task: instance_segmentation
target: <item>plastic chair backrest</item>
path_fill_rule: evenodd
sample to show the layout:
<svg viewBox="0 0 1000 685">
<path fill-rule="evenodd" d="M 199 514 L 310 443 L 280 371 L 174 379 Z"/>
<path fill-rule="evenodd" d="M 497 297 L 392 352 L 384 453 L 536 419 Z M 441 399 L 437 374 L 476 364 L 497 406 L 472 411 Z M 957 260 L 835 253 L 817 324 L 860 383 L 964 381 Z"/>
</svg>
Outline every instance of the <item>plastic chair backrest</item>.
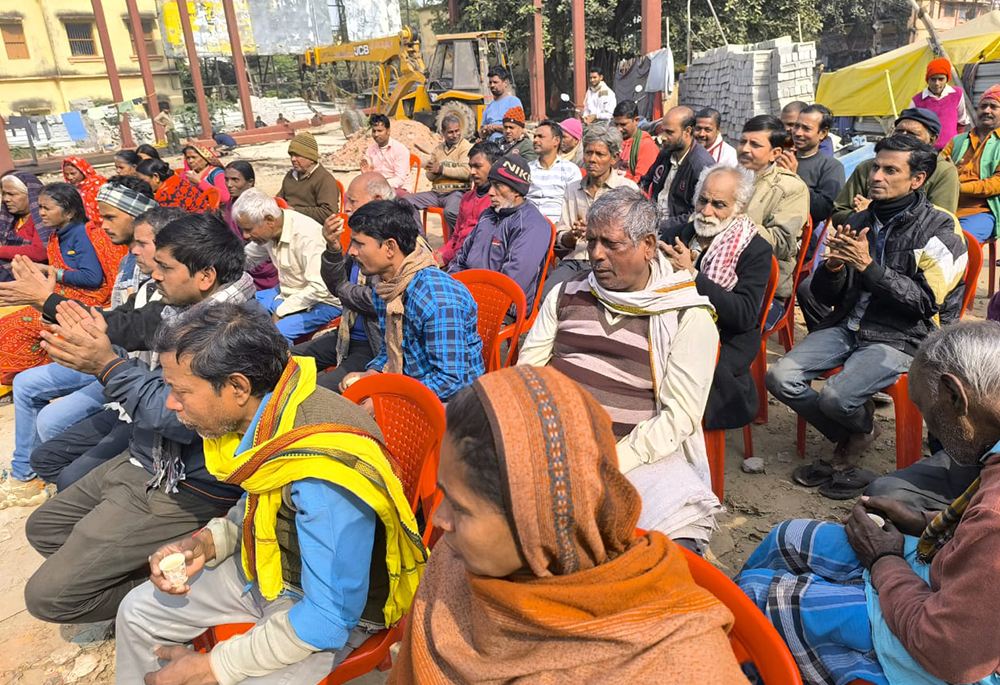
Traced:
<svg viewBox="0 0 1000 685">
<path fill-rule="evenodd" d="M 532 309 L 528 317 L 528 321 L 527 325 L 529 328 L 537 315 L 541 302 L 541 295 L 546 277 L 549 269 L 554 259 L 554 249 L 557 233 L 556 225 L 549 219 L 547 219 L 551 228 L 551 235 L 549 247 L 545 261 L 543 265 L 537 289 L 535 295 L 535 300 L 532 305 Z"/>
<path fill-rule="evenodd" d="M 416 166 L 416 173 L 413 174 L 414 182 L 413 192 L 416 193 L 419 182 L 420 175 L 422 164 L 421 159 L 416 155 L 411 153 L 409 162 L 411 171 L 414 166 Z"/>
<path fill-rule="evenodd" d="M 273 198 L 280 209 L 285 210 L 291 209 L 287 202 L 282 198 L 276 196 Z"/>
<path fill-rule="evenodd" d="M 336 215 L 343 221 L 343 230 L 340 236 L 340 240 L 343 254 L 346 255 L 349 249 L 351 241 L 351 230 L 348 225 L 348 214 L 341 212 Z"/>
<path fill-rule="evenodd" d="M 335 179 L 339 192 L 339 202 L 338 207 L 342 213 L 344 209 L 344 204 L 346 196 L 345 188 L 340 180 Z"/>
<path fill-rule="evenodd" d="M 220 191 L 214 186 L 202 191 L 207 200 L 209 205 L 212 210 L 218 209 L 221 201 Z"/>
<path fill-rule="evenodd" d="M 518 284 L 505 274 L 483 269 L 473 269 L 460 272 L 454 275 L 455 279 L 467 287 L 478 306 L 477 328 L 479 335 L 483 342 L 483 357 L 487 373 L 498 370 L 505 365 L 510 365 L 514 347 L 523 329 L 526 312 L 526 301 L 524 293 Z M 515 306 L 516 316 L 512 333 L 512 342 L 504 365 L 500 363 L 500 339 L 499 334 L 511 305 Z"/>
<path fill-rule="evenodd" d="M 795 291 L 801 280 L 806 253 L 808 252 L 813 230 L 813 223 L 810 216 L 803 227 L 800 237 L 800 244 L 794 273 L 793 274 L 793 286 L 791 299 L 789 299 L 789 308 L 793 308 L 794 302 Z"/>
<path fill-rule="evenodd" d="M 772 261 L 771 270 L 765 291 L 760 314 L 759 324 L 763 333 L 764 326 L 766 322 L 767 314 L 773 301 L 777 288 L 779 276 L 779 266 L 776 258 L 772 254 Z"/>
<path fill-rule="evenodd" d="M 983 261 L 983 253 L 982 248 L 978 241 L 967 232 L 963 231 L 967 245 L 968 257 L 967 268 L 964 280 L 964 290 L 961 304 L 962 308 L 959 317 L 964 316 L 965 311 L 970 307 L 976 295 L 979 276 Z"/>
<path fill-rule="evenodd" d="M 358 404 L 369 398 L 372 402 L 375 420 L 382 431 L 387 448 L 396 461 L 397 472 L 411 506 L 416 511 L 418 502 L 423 504 L 426 524 L 425 543 L 432 533 L 431 518 L 440 446 L 445 432 L 445 415 L 444 406 L 431 390 L 415 379 L 399 374 L 380 373 L 361 378 L 342 393 L 344 397 Z"/>
<path fill-rule="evenodd" d="M 802 685 L 802 680 L 796 664 L 786 645 L 777 631 L 767 618 L 740 588 L 710 563 L 689 550 L 680 547 L 688 562 L 689 569 L 696 584 L 710 592 L 732 612 L 735 621 L 729 636 L 738 661 L 751 660 L 759 672 L 763 682 L 785 685 Z"/>
</svg>

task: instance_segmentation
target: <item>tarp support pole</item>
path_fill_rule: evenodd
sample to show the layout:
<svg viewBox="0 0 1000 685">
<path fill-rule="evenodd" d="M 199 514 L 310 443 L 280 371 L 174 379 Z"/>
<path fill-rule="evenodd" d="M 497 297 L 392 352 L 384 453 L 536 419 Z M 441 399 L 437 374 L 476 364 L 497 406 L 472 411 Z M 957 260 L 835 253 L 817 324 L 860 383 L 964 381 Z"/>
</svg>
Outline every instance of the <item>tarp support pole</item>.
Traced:
<svg viewBox="0 0 1000 685">
<path fill-rule="evenodd" d="M 182 28 L 195 97 L 197 104 L 200 122 L 202 127 L 202 138 L 212 138 L 212 125 L 208 110 L 199 61 L 195 44 L 191 22 L 188 12 L 187 0 L 176 0 L 179 17 Z"/>
</svg>

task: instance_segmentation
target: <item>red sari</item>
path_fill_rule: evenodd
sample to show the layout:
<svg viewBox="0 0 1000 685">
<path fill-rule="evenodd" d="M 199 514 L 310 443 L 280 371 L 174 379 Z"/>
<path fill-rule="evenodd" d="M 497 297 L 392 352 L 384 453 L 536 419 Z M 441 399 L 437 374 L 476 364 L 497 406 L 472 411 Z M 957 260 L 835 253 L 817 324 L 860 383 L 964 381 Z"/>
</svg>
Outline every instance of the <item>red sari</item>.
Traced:
<svg viewBox="0 0 1000 685">
<path fill-rule="evenodd" d="M 98 174 L 90 164 L 83 157 L 68 157 L 63 160 L 63 171 L 64 179 L 69 182 L 65 175 L 65 166 L 70 165 L 76 168 L 85 177 L 82 181 L 74 186 L 78 191 L 83 201 L 88 219 L 88 227 L 99 228 L 102 223 L 99 213 L 97 198 L 98 191 L 106 182 L 106 178 Z"/>
<path fill-rule="evenodd" d="M 155 199 L 161 207 L 175 207 L 189 213 L 207 212 L 211 210 L 208 200 L 199 189 L 178 173 L 174 173 L 164 181 L 155 192 Z"/>
<path fill-rule="evenodd" d="M 50 358 L 41 347 L 40 333 L 46 326 L 42 313 L 29 305 L 0 318 L 0 372 L 0 384 L 9 385 L 15 375 L 21 371 L 50 362 Z M 98 289 L 84 289 L 58 283 L 54 292 L 89 306 L 106 307 L 109 303 L 119 264 L 127 251 L 127 247 L 113 245 L 105 232 L 99 228 L 95 229 L 88 224 L 88 233 L 105 275 L 102 284 Z M 48 261 L 52 268 L 73 269 L 73 265 L 67 264 L 61 252 L 57 233 L 52 233 L 47 248 Z"/>
</svg>

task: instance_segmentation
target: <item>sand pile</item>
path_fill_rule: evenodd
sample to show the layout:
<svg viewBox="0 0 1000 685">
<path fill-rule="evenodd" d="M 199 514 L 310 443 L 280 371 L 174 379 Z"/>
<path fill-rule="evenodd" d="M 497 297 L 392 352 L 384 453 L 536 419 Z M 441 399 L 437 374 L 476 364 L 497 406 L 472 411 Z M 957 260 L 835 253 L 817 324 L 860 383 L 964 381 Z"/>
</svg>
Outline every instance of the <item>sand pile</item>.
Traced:
<svg viewBox="0 0 1000 685">
<path fill-rule="evenodd" d="M 394 120 L 391 124 L 391 137 L 406 146 L 412 154 L 419 156 L 423 163 L 427 161 L 434 148 L 442 142 L 442 138 L 421 123 L 407 120 Z M 322 163 L 329 169 L 343 171 L 357 169 L 368 145 L 372 142 L 370 128 L 357 132 L 348 138 L 346 144 L 334 153 L 322 156 Z"/>
</svg>

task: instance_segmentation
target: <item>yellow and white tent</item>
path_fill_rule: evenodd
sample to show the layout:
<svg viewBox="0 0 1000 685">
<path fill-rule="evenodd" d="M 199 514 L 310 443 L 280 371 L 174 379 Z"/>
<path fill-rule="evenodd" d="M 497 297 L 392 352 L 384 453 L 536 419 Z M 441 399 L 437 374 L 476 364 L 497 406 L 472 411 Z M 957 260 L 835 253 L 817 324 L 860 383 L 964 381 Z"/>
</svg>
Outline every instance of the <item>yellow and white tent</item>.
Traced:
<svg viewBox="0 0 1000 685">
<path fill-rule="evenodd" d="M 897 112 L 909 107 L 913 96 L 924 89 L 926 66 L 935 56 L 927 41 L 911 44 L 839 70 L 821 75 L 816 94 L 816 101 L 828 107 L 838 116 L 892 116 L 894 110 L 886 75 L 888 70 Z M 939 38 L 948 56 L 959 72 L 964 64 L 1000 59 L 1000 11 L 992 11 L 953 29 L 940 33 Z"/>
</svg>

